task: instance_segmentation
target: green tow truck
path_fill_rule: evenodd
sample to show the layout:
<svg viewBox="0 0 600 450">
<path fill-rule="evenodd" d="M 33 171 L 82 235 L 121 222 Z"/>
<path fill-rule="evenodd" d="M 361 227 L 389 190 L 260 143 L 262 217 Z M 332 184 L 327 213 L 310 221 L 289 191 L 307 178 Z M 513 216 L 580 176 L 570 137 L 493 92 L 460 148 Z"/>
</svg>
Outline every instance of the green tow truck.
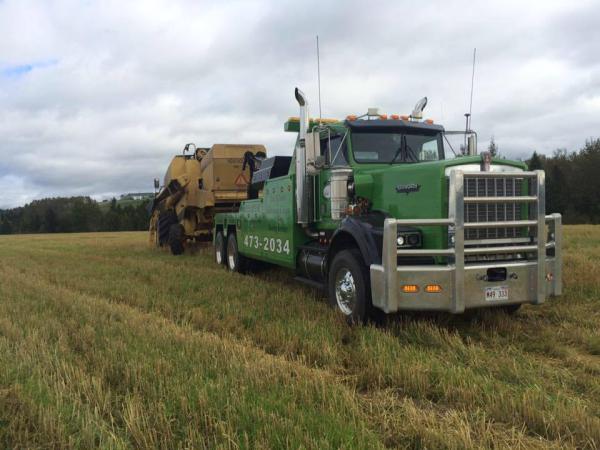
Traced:
<svg viewBox="0 0 600 450">
<path fill-rule="evenodd" d="M 238 212 L 216 214 L 213 235 L 215 261 L 236 272 L 245 272 L 256 260 L 293 269 L 297 279 L 327 291 L 330 303 L 352 322 L 363 322 L 375 314 L 392 313 L 402 310 L 433 310 L 460 313 L 473 308 L 498 307 L 512 313 L 525 303 L 541 304 L 550 296 L 561 295 L 561 218 L 559 214 L 545 215 L 544 171 L 529 172 L 523 162 L 491 158 L 487 152 L 477 156 L 475 131 L 448 132 L 441 126 L 421 117 L 427 99 L 419 102 L 410 116 L 382 115 L 372 108 L 362 117 L 348 116 L 345 120 L 309 119 L 307 98 L 296 88 L 295 96 L 300 108 L 299 118 L 290 118 L 285 124 L 285 131 L 298 133 L 293 157 L 277 156 L 261 160 L 247 154 L 252 176 L 248 190 L 248 200 L 241 202 Z M 464 133 L 464 155 L 446 159 L 450 133 Z"/>
</svg>

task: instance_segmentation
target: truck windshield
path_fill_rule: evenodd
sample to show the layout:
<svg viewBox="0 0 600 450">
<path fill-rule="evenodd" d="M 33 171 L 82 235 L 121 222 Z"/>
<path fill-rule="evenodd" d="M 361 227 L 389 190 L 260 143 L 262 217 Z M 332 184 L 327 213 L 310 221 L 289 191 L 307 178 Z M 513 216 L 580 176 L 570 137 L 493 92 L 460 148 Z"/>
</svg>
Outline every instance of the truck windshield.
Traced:
<svg viewBox="0 0 600 450">
<path fill-rule="evenodd" d="M 354 132 L 352 136 L 351 144 L 355 160 L 360 163 L 415 163 L 425 161 L 432 161 L 444 159 L 442 138 L 440 133 L 428 134 L 423 134 L 392 132 Z"/>
</svg>

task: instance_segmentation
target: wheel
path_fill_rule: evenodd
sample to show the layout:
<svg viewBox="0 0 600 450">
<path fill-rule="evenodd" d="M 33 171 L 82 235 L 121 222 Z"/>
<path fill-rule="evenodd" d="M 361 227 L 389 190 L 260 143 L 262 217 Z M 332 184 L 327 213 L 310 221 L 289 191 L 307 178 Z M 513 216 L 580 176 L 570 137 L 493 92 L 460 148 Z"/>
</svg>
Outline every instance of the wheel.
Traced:
<svg viewBox="0 0 600 450">
<path fill-rule="evenodd" d="M 349 323 L 365 323 L 368 318 L 371 309 L 370 282 L 367 270 L 359 250 L 357 249 L 350 249 L 341 251 L 335 255 L 331 264 L 328 276 L 328 289 L 330 305 L 340 311 L 346 318 Z"/>
<path fill-rule="evenodd" d="M 229 234 L 227 240 L 227 266 L 230 271 L 241 273 L 244 273 L 246 264 L 246 260 L 243 255 L 239 254 L 236 236 L 233 232 Z"/>
<path fill-rule="evenodd" d="M 158 232 L 158 223 L 159 213 L 156 211 L 154 211 L 151 216 L 149 224 L 149 245 L 152 247 L 159 247 Z"/>
<path fill-rule="evenodd" d="M 225 239 L 222 231 L 218 231 L 215 237 L 214 244 L 214 254 L 216 263 L 223 266 L 226 262 L 226 252 Z"/>
<path fill-rule="evenodd" d="M 171 250 L 172 255 L 181 255 L 184 251 L 184 229 L 182 225 L 177 223 L 170 226 L 168 242 Z"/>
<path fill-rule="evenodd" d="M 173 210 L 168 210 L 160 213 L 159 216 L 157 225 L 158 245 L 161 246 L 167 245 L 169 241 L 169 237 L 170 229 L 172 225 L 177 223 L 177 216 Z"/>
</svg>

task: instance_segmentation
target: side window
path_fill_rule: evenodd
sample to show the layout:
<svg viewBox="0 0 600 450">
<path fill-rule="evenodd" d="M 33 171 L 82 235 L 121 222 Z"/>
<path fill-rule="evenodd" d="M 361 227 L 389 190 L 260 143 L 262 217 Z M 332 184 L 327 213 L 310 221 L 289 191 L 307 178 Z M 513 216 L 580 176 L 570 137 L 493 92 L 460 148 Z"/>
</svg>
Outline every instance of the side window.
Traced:
<svg viewBox="0 0 600 450">
<path fill-rule="evenodd" d="M 327 136 L 321 140 L 321 155 L 325 156 L 330 166 L 348 166 L 347 157 L 347 147 L 346 143 L 347 139 L 344 139 L 344 135 L 335 135 L 328 139 Z M 328 146 L 329 142 L 330 144 L 330 152 Z"/>
<path fill-rule="evenodd" d="M 421 151 L 419 155 L 419 161 L 434 161 L 439 159 L 438 144 L 437 138 L 424 142 L 421 148 Z"/>
</svg>

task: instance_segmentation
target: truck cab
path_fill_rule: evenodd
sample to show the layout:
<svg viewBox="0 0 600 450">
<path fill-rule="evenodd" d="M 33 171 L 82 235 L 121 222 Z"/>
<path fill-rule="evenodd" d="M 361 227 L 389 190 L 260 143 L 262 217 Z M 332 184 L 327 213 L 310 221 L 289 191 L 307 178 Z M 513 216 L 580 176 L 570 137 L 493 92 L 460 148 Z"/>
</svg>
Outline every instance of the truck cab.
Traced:
<svg viewBox="0 0 600 450">
<path fill-rule="evenodd" d="M 286 121 L 284 130 L 298 134 L 293 157 L 276 157 L 257 162 L 249 187 L 252 192 L 236 213 L 216 214 L 214 234 L 215 259 L 235 271 L 245 271 L 255 259 L 293 269 L 297 279 L 326 290 L 331 304 L 352 322 L 362 322 L 372 315 L 408 310 L 433 310 L 460 313 L 472 308 L 501 307 L 510 313 L 524 303 L 542 304 L 548 296 L 561 294 L 561 219 L 559 214 L 545 215 L 544 172 L 529 172 L 523 162 L 489 158 L 489 154 L 476 155 L 476 133 L 467 130 L 465 137 L 467 155 L 447 158 L 449 132 L 442 126 L 421 118 L 425 102 L 420 102 L 410 116 L 387 116 L 371 110 L 363 116 L 348 116 L 345 120 L 309 119 L 307 98 L 297 88 L 295 95 L 300 107 L 300 116 Z"/>
</svg>

